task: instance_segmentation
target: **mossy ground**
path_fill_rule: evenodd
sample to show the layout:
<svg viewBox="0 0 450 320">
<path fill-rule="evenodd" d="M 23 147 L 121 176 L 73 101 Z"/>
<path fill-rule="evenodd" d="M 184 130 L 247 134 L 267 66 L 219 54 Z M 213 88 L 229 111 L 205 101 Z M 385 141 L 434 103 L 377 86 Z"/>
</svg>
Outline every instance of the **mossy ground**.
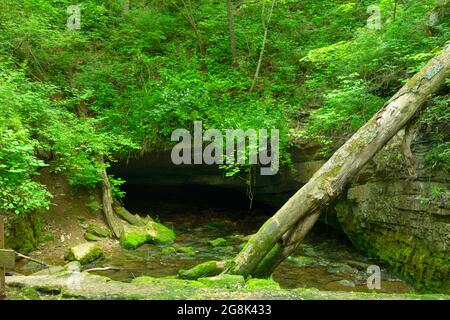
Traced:
<svg viewBox="0 0 450 320">
<path fill-rule="evenodd" d="M 28 276 L 19 276 L 7 277 L 7 292 L 9 299 L 30 299 L 34 300 L 43 299 L 119 299 L 127 300 L 150 299 L 160 300 L 165 299 L 171 300 L 184 299 L 240 299 L 244 300 L 257 299 L 301 299 L 316 300 L 353 299 L 357 300 L 406 299 L 444 299 L 449 300 L 450 296 L 438 295 L 387 294 L 321 291 L 317 289 L 279 289 L 273 280 L 252 279 L 245 282 L 241 276 L 222 276 L 210 278 L 203 278 L 199 281 L 163 278 L 141 277 L 137 278 L 131 283 L 118 282 L 108 278 L 89 274 L 83 271 L 80 275 L 81 279 L 79 288 L 68 288 L 67 279 L 71 275 L 69 270 L 61 270 L 52 275 Z"/>
</svg>

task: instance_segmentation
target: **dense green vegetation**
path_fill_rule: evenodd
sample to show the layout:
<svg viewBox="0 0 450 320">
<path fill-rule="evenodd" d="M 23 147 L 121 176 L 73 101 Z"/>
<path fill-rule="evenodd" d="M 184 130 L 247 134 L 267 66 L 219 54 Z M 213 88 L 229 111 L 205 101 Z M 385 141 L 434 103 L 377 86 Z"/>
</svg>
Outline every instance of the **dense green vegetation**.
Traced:
<svg viewBox="0 0 450 320">
<path fill-rule="evenodd" d="M 232 1 L 238 63 L 233 64 L 225 1 L 214 0 L 182 1 L 174 0 L 130 1 L 130 10 L 125 10 L 122 1 L 80 0 L 81 30 L 70 30 L 65 26 L 69 15 L 66 10 L 73 0 L 32 0 L 14 1 L 0 0 L 0 209 L 20 213 L 47 207 L 51 196 L 34 178 L 42 167 L 67 175 L 71 184 L 92 187 L 100 182 L 99 172 L 104 169 L 100 157 L 111 161 L 134 152 L 147 152 L 169 146 L 171 132 L 177 128 L 191 128 L 194 120 L 202 120 L 206 128 L 279 128 L 281 133 L 281 148 L 287 148 L 293 138 L 310 139 L 323 143 L 325 153 L 333 150 L 375 113 L 401 85 L 443 47 L 450 37 L 448 18 L 430 25 L 430 14 L 436 8 L 435 0 L 389 0 L 371 1 L 281 0 L 276 2 L 270 18 L 271 1 Z M 449 167 L 449 145 L 440 126 L 435 126 L 435 135 L 440 142 L 430 151 L 429 160 L 435 166 Z M 426 112 L 425 123 L 448 122 L 448 96 L 439 96 Z M 373 4 L 381 7 L 381 30 L 367 28 L 367 8 Z M 261 9 L 268 32 L 259 75 L 254 79 L 264 37 Z M 284 151 L 284 162 L 290 161 Z"/>
</svg>

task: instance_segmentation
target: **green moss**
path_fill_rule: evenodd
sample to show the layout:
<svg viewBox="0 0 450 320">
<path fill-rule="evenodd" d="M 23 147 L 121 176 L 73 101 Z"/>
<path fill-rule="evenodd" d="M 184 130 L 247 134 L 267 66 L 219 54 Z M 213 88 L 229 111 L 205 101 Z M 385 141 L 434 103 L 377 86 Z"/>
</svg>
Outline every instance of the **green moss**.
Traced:
<svg viewBox="0 0 450 320">
<path fill-rule="evenodd" d="M 34 249 L 42 238 L 43 226 L 43 217 L 38 213 L 29 213 L 21 215 L 7 215 L 6 238 L 6 246 L 24 254 L 28 253 Z"/>
<path fill-rule="evenodd" d="M 38 292 L 35 288 L 27 288 L 23 289 L 21 293 L 22 293 L 25 298 L 31 300 L 40 300 L 40 296 Z"/>
<path fill-rule="evenodd" d="M 148 276 L 142 276 L 134 279 L 132 281 L 133 284 L 137 284 L 158 285 L 166 285 L 172 290 L 187 288 L 187 287 L 194 288 L 201 288 L 202 286 L 201 282 L 190 280 L 186 280 L 169 277 L 160 278 L 156 278 Z"/>
<path fill-rule="evenodd" d="M 110 237 L 111 235 L 110 229 L 102 227 L 95 224 L 91 224 L 87 227 L 86 231 L 91 234 L 98 237 Z"/>
<path fill-rule="evenodd" d="M 191 247 L 180 247 L 176 249 L 177 252 L 189 254 L 193 254 L 195 253 L 193 248 Z"/>
<path fill-rule="evenodd" d="M 120 239 L 120 243 L 123 248 L 128 249 L 132 249 L 132 250 L 136 249 L 147 242 L 147 235 L 144 233 L 136 231 L 131 231 L 129 232 L 122 232 Z"/>
<path fill-rule="evenodd" d="M 179 273 L 179 278 L 184 279 L 188 279 L 195 280 L 202 277 L 214 276 L 219 274 L 219 273 L 223 271 L 223 268 L 221 268 L 220 264 L 224 264 L 226 262 L 212 261 L 209 261 L 202 263 L 188 270 L 180 270 Z"/>
<path fill-rule="evenodd" d="M 177 253 L 177 249 L 173 247 L 166 247 L 162 249 L 161 252 L 162 255 L 173 255 Z"/>
<path fill-rule="evenodd" d="M 87 231 L 84 235 L 84 238 L 88 241 L 97 241 L 101 240 L 100 238 L 93 234 L 88 232 Z"/>
<path fill-rule="evenodd" d="M 148 221 L 144 227 L 140 226 L 127 226 L 125 230 L 121 233 L 120 242 L 121 246 L 127 249 L 135 249 L 142 245 L 146 243 L 165 244 L 174 242 L 175 236 L 175 232 L 172 230 L 160 224 L 153 221 Z"/>
<path fill-rule="evenodd" d="M 355 246 L 399 274 L 418 289 L 424 292 L 437 292 L 446 293 L 450 292 L 450 253 L 446 252 L 434 252 L 419 240 L 415 239 L 413 244 L 411 241 L 411 237 L 387 230 L 385 230 L 379 235 L 358 233 L 353 239 Z"/>
<path fill-rule="evenodd" d="M 134 278 L 132 281 L 132 283 L 139 284 L 148 284 L 154 282 L 156 278 L 148 276 L 139 276 L 141 277 Z"/>
<path fill-rule="evenodd" d="M 243 276 L 238 275 L 220 274 L 220 275 L 212 277 L 203 278 L 199 278 L 197 281 L 201 283 L 204 286 L 208 288 L 235 289 L 243 288 L 245 285 L 245 281 Z"/>
<path fill-rule="evenodd" d="M 261 290 L 259 289 L 268 290 L 280 290 L 280 288 L 279 284 L 272 279 L 270 278 L 266 278 L 268 279 L 249 279 L 246 284 L 247 289 L 252 290 Z"/>
<path fill-rule="evenodd" d="M 171 243 L 174 241 L 175 237 L 175 232 L 161 224 L 151 221 L 149 221 L 145 227 L 147 231 L 148 242 L 157 243 L 161 244 L 162 243 Z"/>
<path fill-rule="evenodd" d="M 208 241 L 209 244 L 213 247 L 225 246 L 226 242 L 227 243 L 226 239 L 222 238 L 216 238 L 216 239 Z"/>
<path fill-rule="evenodd" d="M 103 257 L 103 252 L 100 246 L 96 244 L 95 245 L 90 243 L 86 243 L 84 244 L 70 248 L 68 253 L 65 258 L 70 261 L 78 261 L 82 265 L 88 264 L 102 257 Z"/>
</svg>

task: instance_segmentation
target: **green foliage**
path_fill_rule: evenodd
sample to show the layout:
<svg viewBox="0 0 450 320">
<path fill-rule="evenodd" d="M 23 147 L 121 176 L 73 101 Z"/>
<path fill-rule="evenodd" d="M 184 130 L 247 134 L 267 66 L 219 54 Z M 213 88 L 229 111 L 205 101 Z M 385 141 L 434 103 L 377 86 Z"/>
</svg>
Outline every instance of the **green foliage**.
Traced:
<svg viewBox="0 0 450 320">
<path fill-rule="evenodd" d="M 374 114 L 391 95 L 449 40 L 448 11 L 442 10 L 440 22 L 430 27 L 429 19 L 435 0 L 326 1 L 322 0 L 293 0 L 277 1 L 270 25 L 259 77 L 254 91 L 250 93 L 264 33 L 261 22 L 261 1 L 234 2 L 234 31 L 236 36 L 239 68 L 233 67 L 224 1 L 193 0 L 191 13 L 185 5 L 188 1 L 131 1 L 131 10 L 125 11 L 119 1 L 87 0 L 81 2 L 81 30 L 67 30 L 66 25 L 70 0 L 0 1 L 0 125 L 1 145 L 0 180 L 1 208 L 19 212 L 48 207 L 49 193 L 32 177 L 44 166 L 57 173 L 65 174 L 73 186 L 94 187 L 100 183 L 99 173 L 116 158 L 129 156 L 132 151 L 148 152 L 171 147 L 170 136 L 174 128 L 192 129 L 194 120 L 202 120 L 206 129 L 280 129 L 281 164 L 289 164 L 288 149 L 294 137 L 321 141 L 324 151 L 332 151 Z M 435 148 L 429 151 L 428 160 L 435 167 L 448 166 L 448 141 L 439 128 Z M 366 27 L 368 6 L 374 4 L 382 8 L 382 30 L 370 30 Z M 251 166 L 225 165 L 226 176 L 244 174 L 250 177 Z M 111 178 L 114 195 L 119 198 L 124 195 L 119 188 L 123 181 Z M 442 117 L 444 106 L 441 101 L 434 107 Z M 202 40 L 206 53 L 200 50 Z"/>
<path fill-rule="evenodd" d="M 434 168 L 440 168 L 447 172 L 450 170 L 450 145 L 448 128 L 448 124 L 450 120 L 449 95 L 444 96 L 439 96 L 434 98 L 429 106 L 425 109 L 421 118 L 421 123 L 429 128 L 433 141 L 431 148 L 427 151 L 426 158 L 427 164 Z"/>
<path fill-rule="evenodd" d="M 120 178 L 116 178 L 112 175 L 110 175 L 109 178 L 109 180 L 111 184 L 112 190 L 112 194 L 116 199 L 120 200 L 124 198 L 126 194 L 126 192 L 122 191 L 120 188 L 126 181 Z"/>
</svg>

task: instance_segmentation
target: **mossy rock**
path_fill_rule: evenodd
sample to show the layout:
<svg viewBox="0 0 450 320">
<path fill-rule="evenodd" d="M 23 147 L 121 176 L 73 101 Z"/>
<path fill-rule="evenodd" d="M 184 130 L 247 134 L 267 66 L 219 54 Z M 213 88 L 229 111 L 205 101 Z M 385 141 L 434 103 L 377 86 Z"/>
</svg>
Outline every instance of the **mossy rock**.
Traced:
<svg viewBox="0 0 450 320">
<path fill-rule="evenodd" d="M 187 254 L 195 254 L 195 252 L 193 248 L 191 247 L 180 247 L 176 249 L 177 252 Z"/>
<path fill-rule="evenodd" d="M 175 237 L 175 232 L 171 229 L 168 228 L 161 224 L 157 223 L 153 221 L 149 221 L 146 226 L 145 228 L 146 228 L 148 234 L 149 242 L 156 243 L 171 243 L 174 241 Z"/>
<path fill-rule="evenodd" d="M 226 262 L 222 261 L 208 261 L 195 266 L 188 270 L 179 270 L 179 278 L 184 279 L 195 280 L 199 278 L 206 277 L 215 276 L 221 273 L 223 270 Z"/>
<path fill-rule="evenodd" d="M 313 258 L 305 256 L 289 256 L 287 260 L 291 262 L 292 262 L 298 266 L 303 267 L 311 266 L 316 264 L 317 262 L 317 260 Z"/>
<path fill-rule="evenodd" d="M 277 282 L 270 278 L 266 279 L 258 279 L 254 278 L 256 279 L 249 279 L 246 284 L 247 289 L 252 290 L 261 290 L 259 289 L 268 290 L 281 290 L 280 286 Z"/>
<path fill-rule="evenodd" d="M 162 284 L 169 286 L 174 289 L 178 289 L 188 287 L 194 287 L 199 288 L 203 286 L 199 283 L 200 282 L 189 280 L 184 280 L 171 277 L 158 278 L 147 276 L 143 276 L 133 279 L 132 282 L 134 284 L 145 284 L 149 285 Z"/>
<path fill-rule="evenodd" d="M 139 276 L 141 277 L 137 277 L 132 280 L 131 283 L 138 284 L 149 284 L 155 281 L 156 278 L 148 276 Z"/>
<path fill-rule="evenodd" d="M 213 277 L 199 278 L 197 281 L 203 285 L 208 288 L 214 288 L 231 289 L 235 290 L 236 289 L 243 288 L 245 285 L 245 280 L 243 276 L 237 275 L 222 274 Z"/>
<path fill-rule="evenodd" d="M 127 249 L 135 249 L 144 244 L 147 243 L 164 244 L 171 243 L 175 240 L 175 235 L 174 231 L 160 224 L 153 221 L 149 221 L 144 227 L 130 226 L 126 226 L 122 232 L 120 239 L 121 246 Z"/>
<path fill-rule="evenodd" d="M 162 249 L 161 252 L 162 255 L 175 255 L 177 253 L 177 249 L 173 247 L 166 247 Z"/>
<path fill-rule="evenodd" d="M 145 232 L 141 232 L 136 230 L 137 231 L 123 231 L 120 238 L 120 243 L 123 248 L 132 250 L 136 249 L 146 243 L 147 243 L 147 235 Z"/>
<path fill-rule="evenodd" d="M 91 224 L 87 227 L 86 231 L 91 234 L 95 236 L 100 237 L 106 238 L 107 237 L 111 237 L 111 233 L 109 229 L 104 227 L 99 226 L 95 224 Z"/>
<path fill-rule="evenodd" d="M 101 238 L 91 233 L 87 232 L 84 235 L 85 240 L 90 241 L 100 241 L 101 239 Z"/>
<path fill-rule="evenodd" d="M 9 214 L 4 215 L 6 219 L 5 224 L 5 235 L 6 247 L 17 251 L 21 253 L 26 254 L 33 250 L 43 238 L 44 222 L 42 215 L 38 213 L 30 213 L 21 215 Z"/>
<path fill-rule="evenodd" d="M 87 242 L 74 247 L 70 248 L 68 253 L 65 258 L 70 261 L 77 261 L 83 265 L 90 263 L 100 258 L 104 255 L 102 250 L 100 246 L 94 243 Z"/>
<path fill-rule="evenodd" d="M 216 238 L 216 239 L 208 241 L 208 242 L 212 247 L 216 247 L 225 246 L 227 242 L 226 239 L 222 238 Z"/>
</svg>

